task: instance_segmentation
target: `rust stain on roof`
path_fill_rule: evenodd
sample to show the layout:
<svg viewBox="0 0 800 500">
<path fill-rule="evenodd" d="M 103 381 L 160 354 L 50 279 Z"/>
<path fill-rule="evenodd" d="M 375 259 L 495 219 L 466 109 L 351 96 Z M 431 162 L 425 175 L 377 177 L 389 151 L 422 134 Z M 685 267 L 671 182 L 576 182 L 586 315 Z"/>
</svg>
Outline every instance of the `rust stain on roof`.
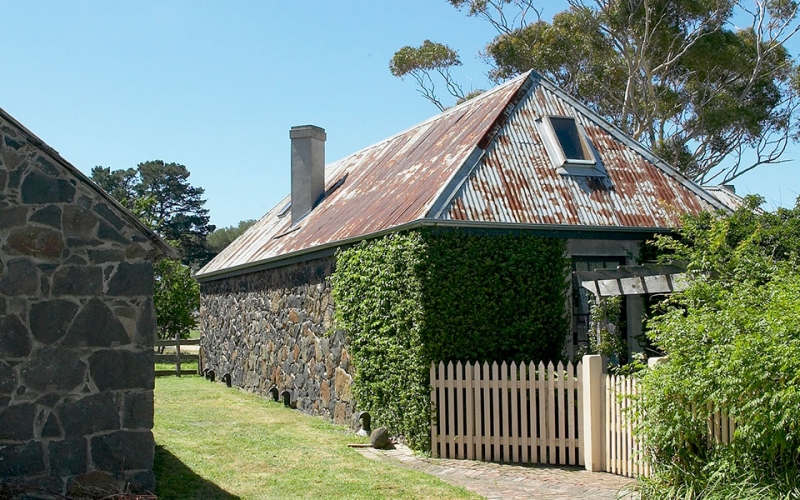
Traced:
<svg viewBox="0 0 800 500">
<path fill-rule="evenodd" d="M 722 204 L 689 181 L 533 71 L 387 139 L 326 167 L 326 196 L 295 228 L 285 210 L 291 198 L 287 196 L 198 273 L 199 277 L 247 267 L 295 253 L 364 237 L 417 221 L 440 222 L 461 221 L 625 228 L 663 228 L 675 225 L 680 212 L 694 213 Z M 554 167 L 536 122 L 546 115 L 574 116 L 585 131 L 608 176 L 603 179 L 562 174 Z"/>
</svg>

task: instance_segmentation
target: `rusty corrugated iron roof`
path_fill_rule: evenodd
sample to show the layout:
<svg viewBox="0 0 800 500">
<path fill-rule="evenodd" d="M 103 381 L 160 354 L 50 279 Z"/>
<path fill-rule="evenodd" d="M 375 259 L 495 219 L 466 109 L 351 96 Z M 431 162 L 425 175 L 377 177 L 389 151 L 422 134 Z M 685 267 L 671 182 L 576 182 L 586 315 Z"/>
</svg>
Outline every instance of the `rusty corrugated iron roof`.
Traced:
<svg viewBox="0 0 800 500">
<path fill-rule="evenodd" d="M 326 167 L 326 196 L 304 219 L 293 226 L 287 210 L 288 196 L 196 274 L 203 281 L 254 266 L 416 224 L 456 224 L 463 221 L 503 225 L 513 224 L 630 229 L 671 227 L 677 220 L 677 211 L 693 212 L 719 205 L 718 201 L 534 72 L 529 72 L 405 131 Z M 557 174 L 534 122 L 545 114 L 575 116 L 582 125 L 608 173 L 608 180 Z"/>
<path fill-rule="evenodd" d="M 483 157 L 440 218 L 447 220 L 457 220 L 554 225 L 665 228 L 675 226 L 681 213 L 694 213 L 714 207 L 713 199 L 672 169 L 658 164 L 658 160 L 582 106 L 577 106 L 556 89 L 544 81 L 534 86 L 499 132 Z M 548 155 L 540 121 L 547 116 L 573 116 L 582 127 L 600 158 L 607 175 L 603 179 L 559 174 Z"/>
</svg>

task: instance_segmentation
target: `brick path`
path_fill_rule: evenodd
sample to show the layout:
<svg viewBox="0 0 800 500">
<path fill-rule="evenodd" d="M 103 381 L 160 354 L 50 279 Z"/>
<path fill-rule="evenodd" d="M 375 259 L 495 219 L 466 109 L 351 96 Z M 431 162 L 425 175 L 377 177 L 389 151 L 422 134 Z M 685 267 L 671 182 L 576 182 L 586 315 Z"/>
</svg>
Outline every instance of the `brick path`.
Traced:
<svg viewBox="0 0 800 500">
<path fill-rule="evenodd" d="M 489 500 L 510 500 L 535 499 L 558 500 L 581 500 L 585 499 L 612 500 L 618 498 L 631 499 L 638 498 L 632 494 L 618 493 L 622 487 L 634 483 L 632 479 L 605 473 L 593 473 L 574 467 L 538 466 L 534 467 L 464 460 L 434 459 L 413 455 L 410 449 L 402 445 L 395 445 L 395 449 L 387 450 L 377 450 L 370 448 L 357 448 L 359 452 L 366 457 L 431 474 L 451 484 L 463 487 L 484 497 Z"/>
</svg>

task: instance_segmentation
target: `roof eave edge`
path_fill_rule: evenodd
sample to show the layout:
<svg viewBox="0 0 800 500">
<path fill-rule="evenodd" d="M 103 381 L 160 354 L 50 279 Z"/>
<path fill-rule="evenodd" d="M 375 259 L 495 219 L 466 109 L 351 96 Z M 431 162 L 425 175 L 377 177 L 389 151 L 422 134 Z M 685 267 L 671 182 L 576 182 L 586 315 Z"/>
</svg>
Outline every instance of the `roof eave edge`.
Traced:
<svg viewBox="0 0 800 500">
<path fill-rule="evenodd" d="M 483 229 L 518 230 L 529 231 L 534 230 L 544 232 L 584 232 L 592 234 L 599 233 L 648 234 L 671 232 L 675 229 L 671 227 L 598 226 L 587 226 L 499 222 L 443 220 L 428 218 L 421 218 L 410 222 L 372 233 L 336 241 L 321 245 L 245 264 L 194 276 L 198 282 L 204 283 L 241 275 L 278 266 L 283 261 L 304 261 L 317 257 L 326 252 L 367 240 L 377 238 L 392 233 L 424 227 L 466 228 Z"/>
</svg>

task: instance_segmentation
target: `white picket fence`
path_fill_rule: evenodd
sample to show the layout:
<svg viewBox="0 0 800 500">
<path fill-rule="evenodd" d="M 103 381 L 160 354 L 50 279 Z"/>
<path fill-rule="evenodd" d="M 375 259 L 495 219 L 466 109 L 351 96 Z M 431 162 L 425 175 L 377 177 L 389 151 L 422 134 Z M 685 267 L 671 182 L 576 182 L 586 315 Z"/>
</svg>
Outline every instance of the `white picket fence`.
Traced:
<svg viewBox="0 0 800 500">
<path fill-rule="evenodd" d="M 605 408 L 605 427 L 606 431 L 604 471 L 629 477 L 641 475 L 647 476 L 650 472 L 650 467 L 644 456 L 642 443 L 632 432 L 638 422 L 631 411 L 632 403 L 631 398 L 639 394 L 635 377 L 612 375 L 606 375 L 605 382 L 606 395 Z"/>
<path fill-rule="evenodd" d="M 583 418 L 578 402 L 582 399 L 581 364 L 544 364 L 488 363 L 441 363 L 430 367 L 431 400 L 436 409 L 431 429 L 432 455 L 440 457 L 502 462 L 583 465 L 581 437 Z"/>
</svg>

